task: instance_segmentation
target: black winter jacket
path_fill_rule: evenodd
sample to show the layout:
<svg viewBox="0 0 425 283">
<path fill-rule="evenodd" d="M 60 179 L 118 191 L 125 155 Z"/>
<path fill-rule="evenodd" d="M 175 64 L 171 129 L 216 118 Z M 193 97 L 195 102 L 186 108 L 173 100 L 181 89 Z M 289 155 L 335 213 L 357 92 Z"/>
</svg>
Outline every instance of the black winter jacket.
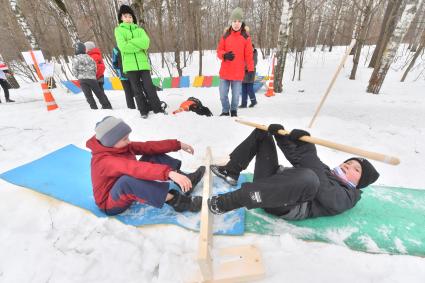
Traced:
<svg viewBox="0 0 425 283">
<path fill-rule="evenodd" d="M 299 141 L 295 143 L 288 139 L 288 135 L 282 136 L 275 136 L 277 144 L 284 154 L 287 160 L 296 168 L 308 168 L 314 171 L 320 180 L 320 185 L 316 196 L 308 207 L 308 218 L 323 216 L 337 215 L 355 206 L 355 204 L 361 199 L 361 190 L 357 189 L 351 189 L 342 182 L 333 174 L 328 166 L 321 162 L 317 154 L 316 148 L 314 144 Z"/>
</svg>

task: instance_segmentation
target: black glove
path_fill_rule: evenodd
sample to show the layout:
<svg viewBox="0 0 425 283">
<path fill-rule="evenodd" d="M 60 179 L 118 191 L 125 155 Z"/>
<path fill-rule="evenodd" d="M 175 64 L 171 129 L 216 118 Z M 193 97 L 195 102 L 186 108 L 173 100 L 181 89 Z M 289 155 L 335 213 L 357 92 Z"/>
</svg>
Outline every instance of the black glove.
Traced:
<svg viewBox="0 0 425 283">
<path fill-rule="evenodd" d="M 279 135 L 278 132 L 280 130 L 284 130 L 284 127 L 280 124 L 270 124 L 267 130 L 270 133 L 274 135 Z"/>
<path fill-rule="evenodd" d="M 226 53 L 223 55 L 224 60 L 230 61 L 234 61 L 233 60 L 235 56 L 233 52 L 234 51 L 230 51 Z"/>
<path fill-rule="evenodd" d="M 304 141 L 299 141 L 299 138 L 303 136 L 310 136 L 310 133 L 304 130 L 298 129 L 293 129 L 290 133 L 289 135 L 289 139 L 294 142 L 300 142 L 302 143 Z"/>
<path fill-rule="evenodd" d="M 246 76 L 252 80 L 255 80 L 255 71 L 247 71 L 246 74 Z"/>
</svg>

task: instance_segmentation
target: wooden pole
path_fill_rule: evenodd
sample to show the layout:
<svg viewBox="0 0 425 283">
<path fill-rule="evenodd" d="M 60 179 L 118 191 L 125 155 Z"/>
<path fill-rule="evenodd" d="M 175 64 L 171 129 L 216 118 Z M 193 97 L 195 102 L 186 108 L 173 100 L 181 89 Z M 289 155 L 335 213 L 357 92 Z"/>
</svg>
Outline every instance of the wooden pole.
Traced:
<svg viewBox="0 0 425 283">
<path fill-rule="evenodd" d="M 343 67 L 345 62 L 349 55 L 356 42 L 356 39 L 352 39 L 352 40 L 344 56 L 341 60 L 340 64 L 337 69 L 322 99 L 318 107 L 317 108 L 315 113 L 308 127 L 308 128 L 312 128 L 312 126 L 318 114 L 333 86 L 340 72 Z"/>
<path fill-rule="evenodd" d="M 213 217 L 209 210 L 207 201 L 210 196 L 212 192 L 212 177 L 210 167 L 211 162 L 212 158 L 211 148 L 208 146 L 206 152 L 205 165 L 207 169 L 205 173 L 203 183 L 204 181 L 203 196 L 201 214 L 200 229 L 199 244 L 199 248 L 197 261 L 201 271 L 202 281 L 206 281 L 211 280 L 213 276 L 212 259 L 211 253 L 213 242 L 212 243 L 213 231 L 212 233 Z"/>
<path fill-rule="evenodd" d="M 302 141 L 320 145 L 341 151 L 353 154 L 359 156 L 382 162 L 393 165 L 398 165 L 401 161 L 396 157 L 391 156 L 364 150 L 350 146 L 336 143 L 329 141 L 309 136 L 303 136 L 298 139 Z M 239 123 L 257 128 L 262 130 L 267 131 L 268 126 L 263 125 L 241 120 L 239 119 L 234 120 Z M 290 132 L 286 130 L 280 130 L 277 132 L 281 135 L 288 135 Z"/>
</svg>

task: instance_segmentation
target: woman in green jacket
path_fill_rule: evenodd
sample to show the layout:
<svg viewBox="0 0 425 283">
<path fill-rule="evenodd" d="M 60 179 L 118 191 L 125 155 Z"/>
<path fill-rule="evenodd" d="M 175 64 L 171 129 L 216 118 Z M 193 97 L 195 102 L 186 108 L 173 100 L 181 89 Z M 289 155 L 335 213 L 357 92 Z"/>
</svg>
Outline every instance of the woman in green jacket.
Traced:
<svg viewBox="0 0 425 283">
<path fill-rule="evenodd" d="M 119 26 L 115 28 L 115 38 L 122 57 L 123 72 L 129 80 L 135 96 L 136 102 L 142 117 L 147 119 L 150 108 L 156 113 L 165 113 L 157 94 L 156 88 L 153 84 L 150 74 L 150 68 L 149 59 L 147 53 L 147 49 L 149 48 L 150 40 L 145 30 L 137 25 L 137 20 L 133 11 L 128 5 L 122 5 L 118 14 Z"/>
</svg>

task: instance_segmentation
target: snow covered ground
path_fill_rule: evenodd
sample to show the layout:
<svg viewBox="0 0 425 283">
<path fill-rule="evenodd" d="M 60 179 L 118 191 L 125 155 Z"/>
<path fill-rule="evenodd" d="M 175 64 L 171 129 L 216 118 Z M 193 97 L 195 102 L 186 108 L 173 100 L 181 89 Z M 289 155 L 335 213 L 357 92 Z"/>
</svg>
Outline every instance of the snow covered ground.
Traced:
<svg viewBox="0 0 425 283">
<path fill-rule="evenodd" d="M 100 219 L 78 208 L 40 195 L 0 180 L 0 282 L 188 282 L 196 271 L 195 257 L 198 245 L 198 234 L 175 226 L 156 226 L 135 228 L 111 219 Z M 215 161 L 224 161 L 227 155 L 252 129 L 223 117 L 203 117 L 188 112 L 175 115 L 152 115 L 146 120 L 141 119 L 138 111 L 126 109 L 123 92 L 117 91 L 106 92 L 115 110 L 90 110 L 83 95 L 71 95 L 63 89 L 54 90 L 54 94 L 60 109 L 47 113 L 39 84 L 26 84 L 20 89 L 11 91 L 11 98 L 17 101 L 12 104 L 0 103 L 0 173 L 33 160 L 70 143 L 85 148 L 85 141 L 94 134 L 94 124 L 106 115 L 121 117 L 133 128 L 131 139 L 138 140 L 176 138 L 195 146 L 195 156 L 179 153 L 173 155 L 183 160 L 183 169 L 192 170 L 202 162 L 206 146 L 212 146 Z M 425 81 L 423 76 L 414 82 L 420 71 L 410 74 L 405 84 L 399 82 L 403 72 L 399 70 L 407 55 L 401 54 L 386 80 L 379 96 L 365 93 L 371 70 L 363 67 L 364 57 L 355 81 L 348 80 L 352 64 L 348 61 L 310 132 L 313 136 L 365 149 L 400 157 L 401 163 L 398 167 L 374 162 L 381 175 L 377 184 L 425 189 L 425 180 L 421 177 L 425 169 Z M 336 245 L 300 241 L 286 233 L 278 237 L 253 235 L 237 237 L 215 236 L 215 248 L 252 243 L 261 249 L 266 269 L 266 277 L 263 282 L 425 282 L 425 258 L 405 256 L 376 255 L 358 252 Z M 307 52 L 301 81 L 291 81 L 293 60 L 290 56 L 284 80 L 284 93 L 271 98 L 264 97 L 262 89 L 257 95 L 259 103 L 254 109 L 243 109 L 239 111 L 240 118 L 264 124 L 281 123 L 288 129 L 307 127 L 346 48 L 336 48 L 333 53 Z M 159 93 L 160 99 L 168 103 L 170 112 L 189 96 L 196 96 L 217 115 L 221 112 L 218 88 L 167 89 Z M 318 146 L 319 157 L 330 166 L 337 165 L 351 155 Z M 204 73 L 210 75 L 218 74 L 219 62 L 212 52 L 205 52 Z M 197 55 L 183 74 L 193 77 L 197 72 Z M 267 72 L 269 61 L 260 59 L 258 70 L 261 75 Z M 159 66 L 159 56 L 153 56 L 155 66 Z M 281 164 L 288 164 L 281 154 Z M 253 163 L 248 170 L 253 172 Z"/>
</svg>

